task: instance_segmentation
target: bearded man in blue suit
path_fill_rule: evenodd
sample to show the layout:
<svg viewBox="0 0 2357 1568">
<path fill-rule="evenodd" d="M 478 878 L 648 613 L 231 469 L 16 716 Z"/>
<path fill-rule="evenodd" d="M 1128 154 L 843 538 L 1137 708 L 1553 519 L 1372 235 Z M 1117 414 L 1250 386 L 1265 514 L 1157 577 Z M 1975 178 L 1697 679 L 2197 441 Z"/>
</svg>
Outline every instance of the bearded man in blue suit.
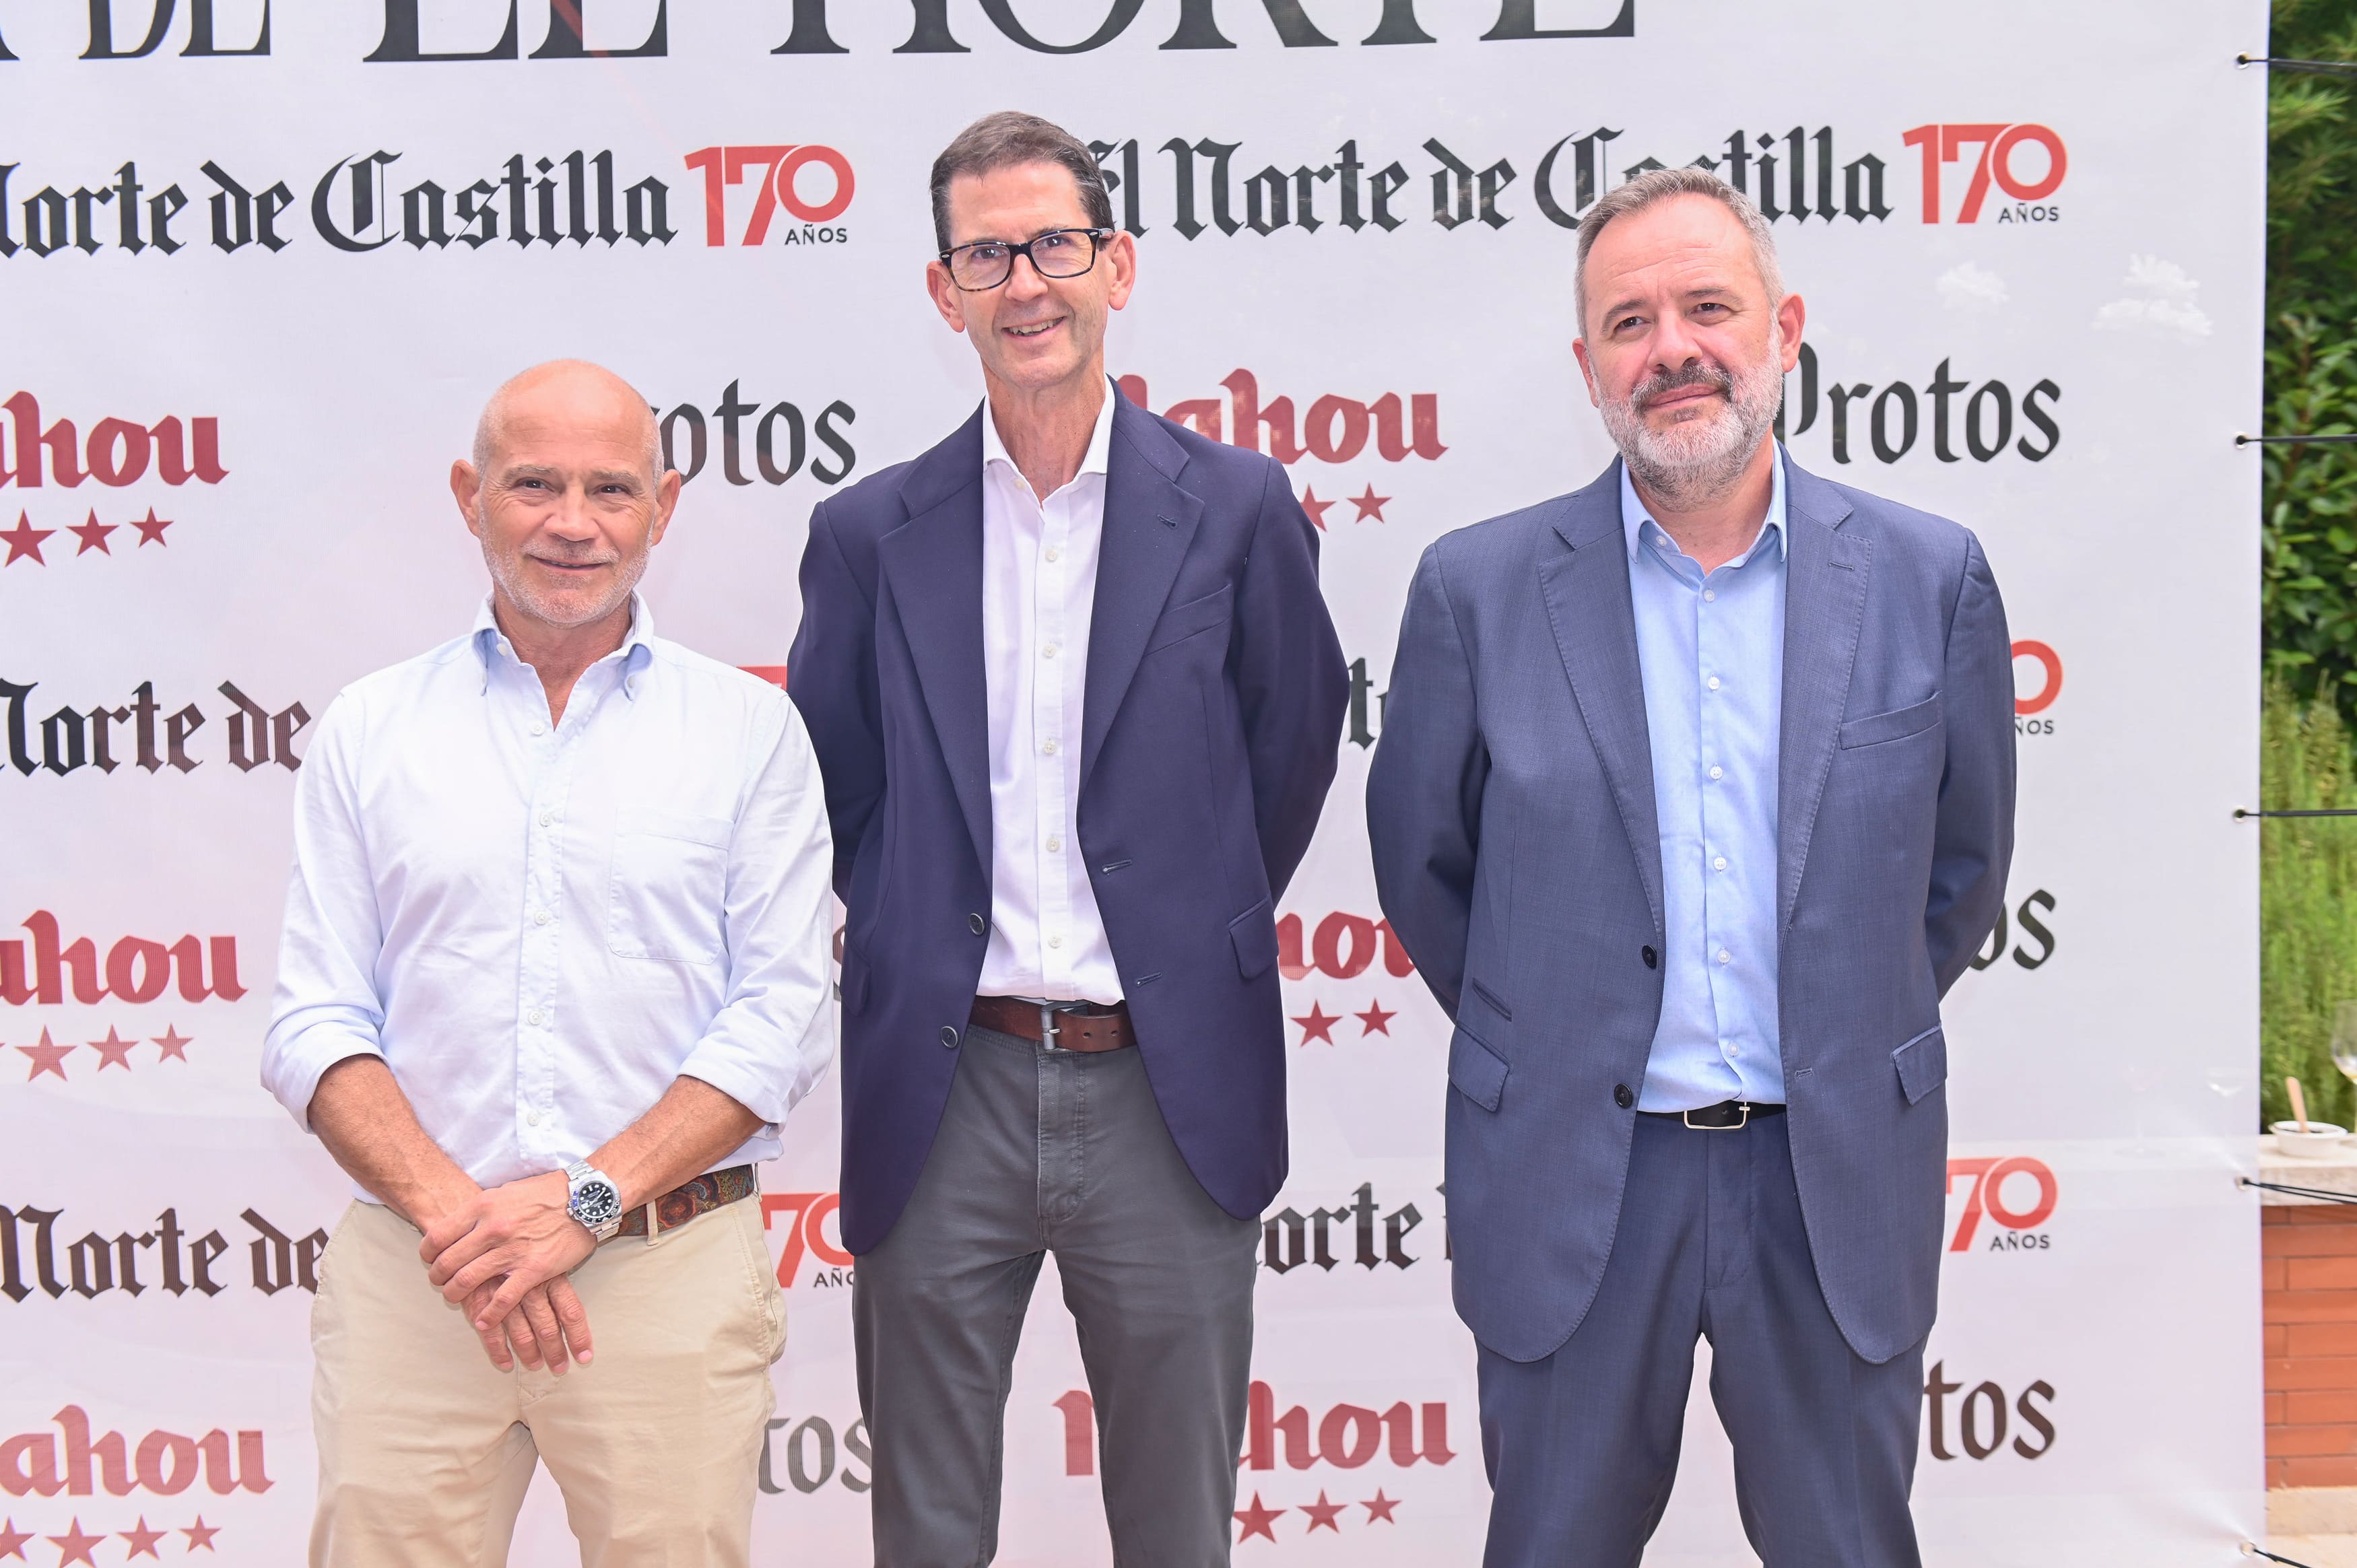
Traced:
<svg viewBox="0 0 2357 1568">
<path fill-rule="evenodd" d="M 1713 1342 L 1713 1399 L 1733 1445 L 1742 1523 L 1768 1568 L 1911 1568 L 1920 1562 L 1910 1510 L 1926 1338 L 1935 1315 L 1947 1133 L 1941 1002 L 1998 918 L 2012 842 L 2014 758 L 2010 649 L 1999 595 L 1976 538 L 1955 524 L 1812 476 L 1781 453 L 1771 429 L 1804 313 L 1782 286 L 1769 225 L 1748 198 L 1699 169 L 1646 173 L 1597 202 L 1579 225 L 1579 364 L 1622 458 L 1587 489 L 1442 538 L 1414 577 L 1367 800 L 1381 904 L 1451 1020 L 1446 1155 L 1457 1305 L 1478 1339 L 1485 1456 L 1494 1488 L 1489 1568 L 1619 1568 L 1638 1563 L 1672 1489 L 1696 1338 Z"/>
</svg>

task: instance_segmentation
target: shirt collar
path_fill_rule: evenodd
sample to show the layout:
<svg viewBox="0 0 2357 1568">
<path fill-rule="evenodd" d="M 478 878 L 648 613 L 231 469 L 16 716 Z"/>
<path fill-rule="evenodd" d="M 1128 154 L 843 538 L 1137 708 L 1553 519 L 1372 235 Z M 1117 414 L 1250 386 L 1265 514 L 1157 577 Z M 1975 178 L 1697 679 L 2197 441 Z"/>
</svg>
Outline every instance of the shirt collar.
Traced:
<svg viewBox="0 0 2357 1568">
<path fill-rule="evenodd" d="M 1788 552 L 1785 465 L 1781 446 L 1778 444 L 1772 471 L 1770 501 L 1760 533 L 1749 547 L 1730 564 L 1741 565 L 1750 559 L 1764 540 L 1772 538 L 1780 556 Z M 1634 487 L 1624 461 L 1620 467 L 1620 507 L 1627 549 L 1633 563 L 1645 528 L 1649 526 L 1667 536 L 1652 518 Z"/>
<path fill-rule="evenodd" d="M 1114 413 L 1114 400 L 1124 394 L 1108 380 L 1105 398 L 1092 431 L 1092 435 L 1074 480 L 1084 474 L 1106 475 L 1108 466 L 1111 430 Z M 983 406 L 982 425 L 985 471 L 994 463 L 1004 463 L 1012 473 L 1021 473 L 1005 446 L 986 398 Z"/>
<path fill-rule="evenodd" d="M 637 678 L 652 659 L 654 633 L 651 608 L 635 589 L 630 596 L 630 621 L 623 646 L 598 661 L 599 665 L 618 659 L 623 666 L 622 682 L 625 694 L 635 699 L 640 682 Z M 487 593 L 480 604 L 470 631 L 470 640 L 483 669 L 483 690 L 487 691 L 494 650 L 521 665 L 511 646 L 499 628 L 494 613 L 492 596 Z"/>
</svg>

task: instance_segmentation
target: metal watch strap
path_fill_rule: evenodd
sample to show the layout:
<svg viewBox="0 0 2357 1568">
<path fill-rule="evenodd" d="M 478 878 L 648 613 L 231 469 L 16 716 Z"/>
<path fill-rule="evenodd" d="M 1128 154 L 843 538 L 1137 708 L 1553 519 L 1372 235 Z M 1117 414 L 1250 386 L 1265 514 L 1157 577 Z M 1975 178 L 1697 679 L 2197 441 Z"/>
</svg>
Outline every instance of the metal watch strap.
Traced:
<svg viewBox="0 0 2357 1568">
<path fill-rule="evenodd" d="M 619 1230 L 623 1216 L 619 1201 L 619 1189 L 608 1176 L 585 1160 L 573 1162 L 565 1171 L 568 1186 L 568 1212 L 580 1223 L 579 1215 L 575 1211 L 574 1203 L 581 1187 L 593 1178 L 613 1194 L 614 1210 L 611 1217 L 602 1224 L 590 1226 L 584 1222 L 597 1241 L 602 1243 L 613 1238 Z"/>
</svg>

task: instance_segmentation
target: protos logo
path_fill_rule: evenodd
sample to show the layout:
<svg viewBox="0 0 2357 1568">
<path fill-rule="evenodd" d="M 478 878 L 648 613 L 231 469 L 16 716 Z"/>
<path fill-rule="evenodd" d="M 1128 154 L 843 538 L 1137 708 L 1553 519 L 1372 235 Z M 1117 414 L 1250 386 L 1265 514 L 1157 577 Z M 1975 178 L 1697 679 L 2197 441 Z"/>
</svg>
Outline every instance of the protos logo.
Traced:
<svg viewBox="0 0 2357 1568">
<path fill-rule="evenodd" d="M 1992 182 L 2020 206 L 1999 208 L 1997 221 L 2059 221 L 2059 208 L 2044 204 L 2064 180 L 2069 160 L 2061 137 L 2040 124 L 1925 124 L 1904 133 L 1902 144 L 1920 149 L 1922 171 L 1922 221 L 1932 224 L 1942 222 L 1942 166 L 1958 161 L 1964 145 L 1977 145 L 1980 151 L 1953 220 L 1962 223 L 1979 222 Z M 2015 160 L 2025 146 L 2034 146 L 2043 153 L 2044 168 L 2035 178 L 2025 178 Z M 2034 157 L 2022 159 L 2023 165 L 2035 170 L 2038 161 Z"/>
<path fill-rule="evenodd" d="M 2059 1199 L 2059 1185 L 2050 1166 L 2034 1157 L 2018 1155 L 2007 1157 L 1950 1158 L 1947 1165 L 1947 1191 L 1953 1196 L 1959 1177 L 1970 1178 L 1964 1203 L 1947 1250 L 1959 1252 L 1971 1250 L 1984 1216 L 1995 1220 L 2001 1230 L 1990 1236 L 1986 1251 L 2047 1251 L 2047 1238 L 2037 1230 L 2053 1214 Z M 2013 1206 L 2027 1197 L 2026 1207 Z"/>
<path fill-rule="evenodd" d="M 779 207 L 804 225 L 823 225 L 840 216 L 850 206 L 856 182 L 850 162 L 834 148 L 812 144 L 711 146 L 685 156 L 685 166 L 704 172 L 707 247 L 727 245 L 726 189 L 747 184 L 746 170 L 759 165 L 762 175 L 751 183 L 754 197 L 738 244 L 756 247 L 766 243 Z M 810 201 L 800 191 L 800 176 L 815 166 L 824 168 L 833 180 L 823 200 Z M 789 224 L 782 243 L 838 242 L 848 238 L 845 230 L 796 230 Z"/>
</svg>

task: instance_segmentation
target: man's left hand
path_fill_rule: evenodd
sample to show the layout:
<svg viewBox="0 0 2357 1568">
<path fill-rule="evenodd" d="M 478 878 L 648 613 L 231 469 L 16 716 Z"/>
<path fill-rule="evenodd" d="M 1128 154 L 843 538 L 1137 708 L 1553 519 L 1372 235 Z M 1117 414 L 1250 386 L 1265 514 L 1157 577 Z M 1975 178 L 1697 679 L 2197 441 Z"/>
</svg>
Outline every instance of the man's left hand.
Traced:
<svg viewBox="0 0 2357 1568">
<path fill-rule="evenodd" d="M 419 1251 L 432 1281 L 451 1304 L 467 1303 L 479 1287 L 504 1274 L 495 1292 L 478 1305 L 471 1320 L 479 1334 L 505 1321 L 531 1290 L 568 1273 L 595 1252 L 596 1239 L 568 1213 L 569 1186 L 562 1172 L 551 1172 L 490 1188 L 427 1230 Z"/>
</svg>

